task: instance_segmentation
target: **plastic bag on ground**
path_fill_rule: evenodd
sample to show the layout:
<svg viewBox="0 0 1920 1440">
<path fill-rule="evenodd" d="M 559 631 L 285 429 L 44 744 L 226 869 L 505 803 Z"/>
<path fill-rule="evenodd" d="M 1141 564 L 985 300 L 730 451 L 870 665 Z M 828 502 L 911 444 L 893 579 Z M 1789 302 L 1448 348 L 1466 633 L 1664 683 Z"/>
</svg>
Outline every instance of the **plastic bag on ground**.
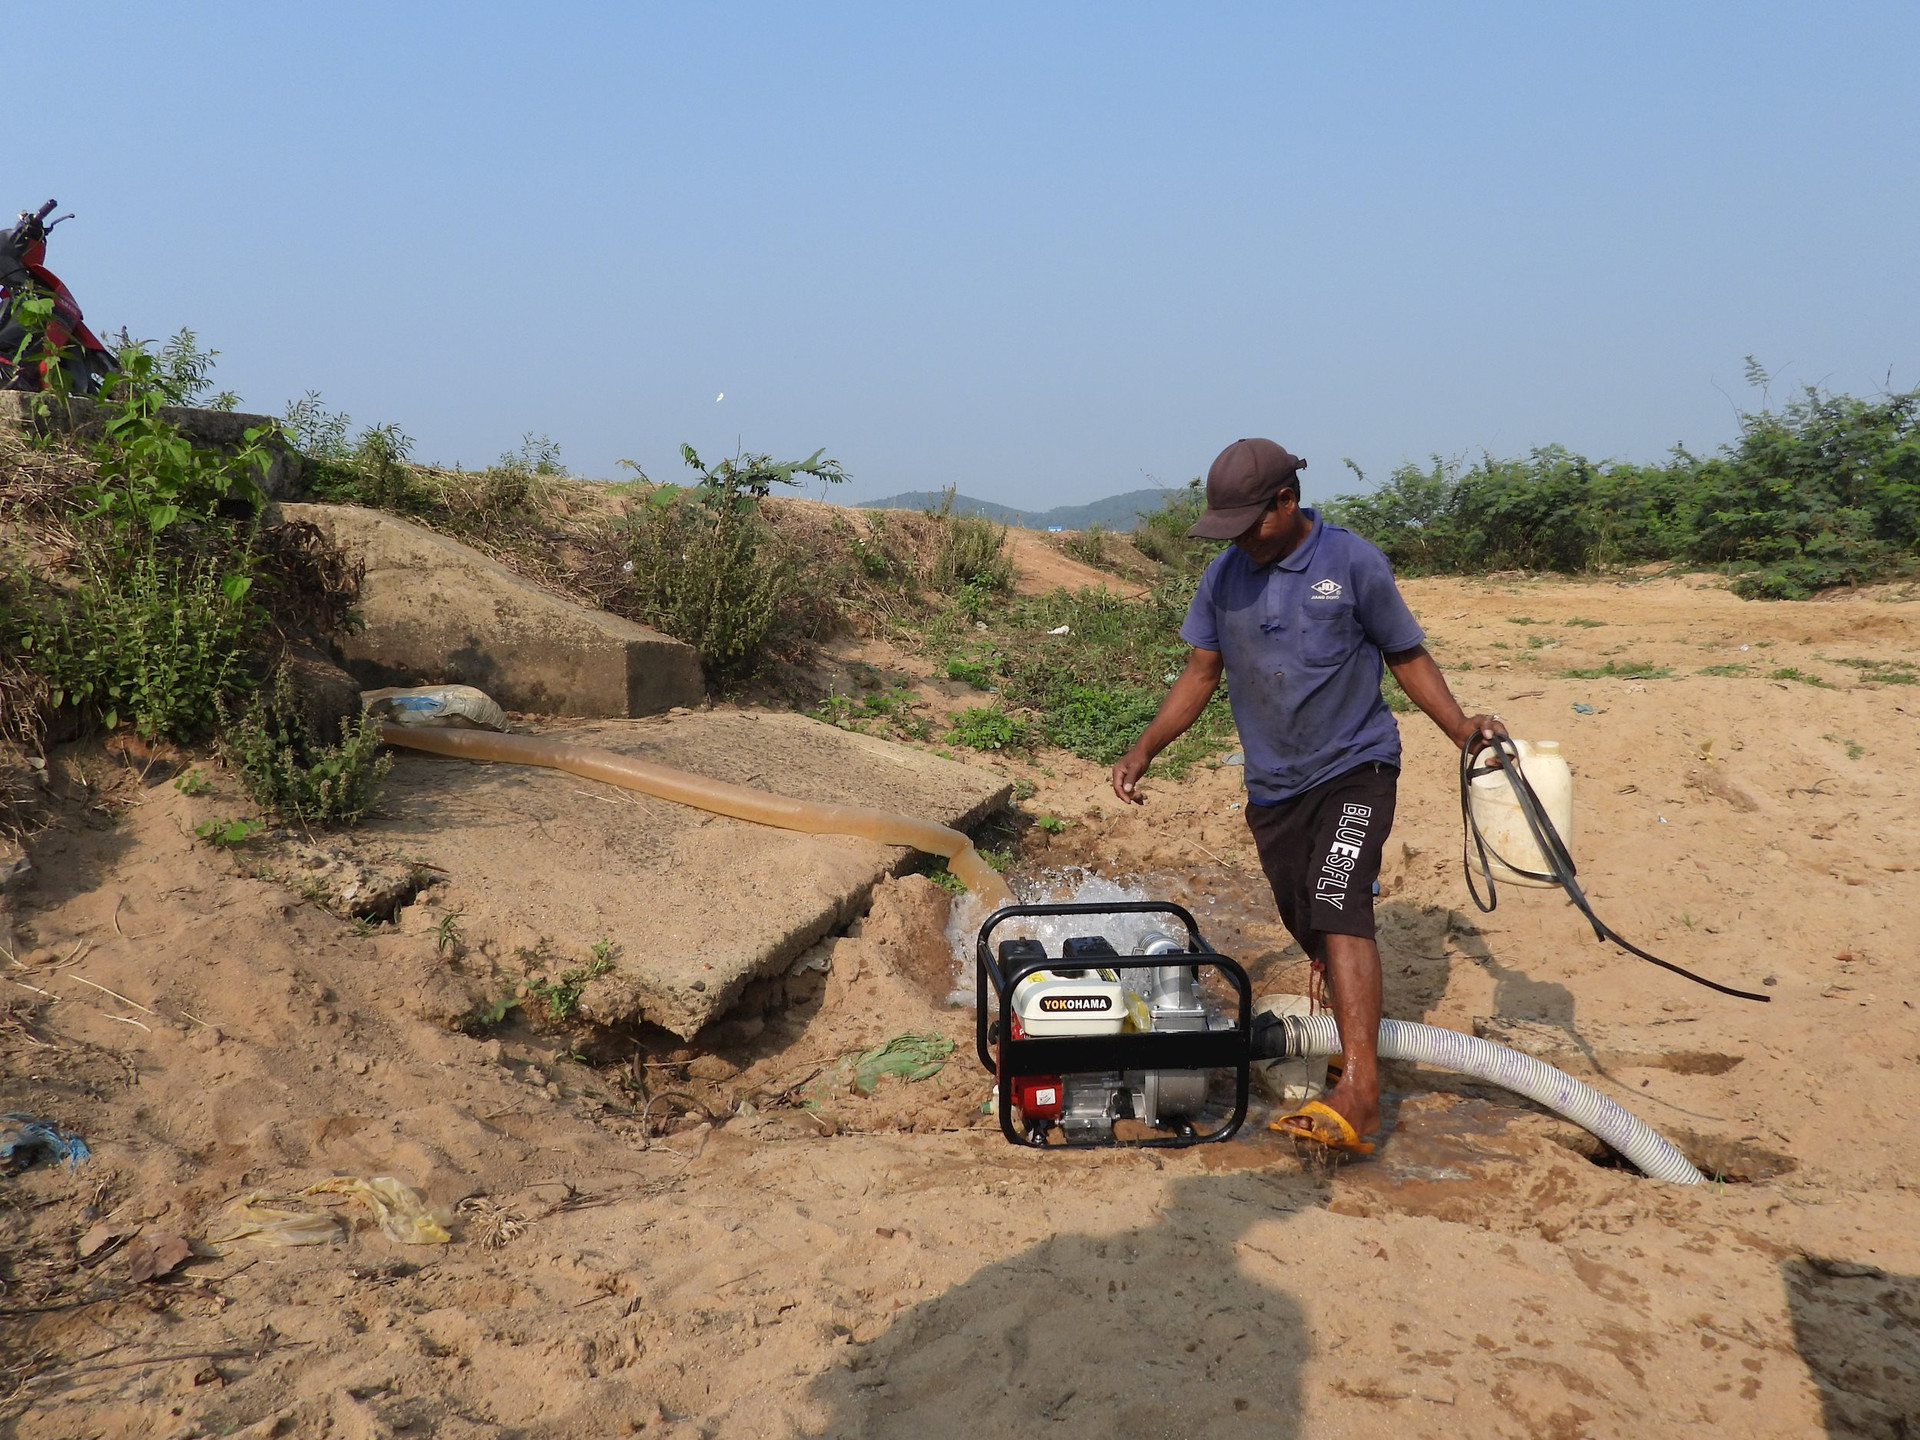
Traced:
<svg viewBox="0 0 1920 1440">
<path fill-rule="evenodd" d="M 66 1131 L 51 1122 L 27 1114 L 9 1113 L 0 1116 L 0 1162 L 13 1171 L 24 1170 L 38 1163 L 58 1163 L 64 1160 L 70 1169 L 91 1158 L 90 1148 L 78 1133 Z"/>
<path fill-rule="evenodd" d="M 371 1211 L 381 1231 L 391 1239 L 403 1244 L 446 1244 L 453 1238 L 445 1227 L 450 1216 L 427 1205 L 419 1194 L 393 1177 L 376 1177 L 369 1181 L 343 1176 L 320 1182 L 302 1191 L 303 1195 L 336 1194 L 361 1202 Z"/>
<path fill-rule="evenodd" d="M 363 709 L 371 718 L 409 727 L 483 729 L 504 732 L 509 728 L 504 711 L 490 696 L 476 688 L 459 684 L 410 688 L 386 688 L 362 692 Z"/>
<path fill-rule="evenodd" d="M 211 1243 L 220 1244 L 243 1240 L 274 1246 L 287 1247 L 334 1243 L 344 1238 L 344 1230 L 335 1215 L 282 1208 L 269 1204 L 275 1197 L 264 1191 L 251 1191 L 232 1202 L 211 1228 L 207 1238 Z"/>
<path fill-rule="evenodd" d="M 908 1083 L 923 1080 L 942 1070 L 946 1058 L 955 1048 L 953 1041 L 941 1035 L 904 1033 L 862 1053 L 854 1063 L 853 1085 L 862 1096 L 871 1096 L 883 1076 L 893 1073 Z"/>
</svg>

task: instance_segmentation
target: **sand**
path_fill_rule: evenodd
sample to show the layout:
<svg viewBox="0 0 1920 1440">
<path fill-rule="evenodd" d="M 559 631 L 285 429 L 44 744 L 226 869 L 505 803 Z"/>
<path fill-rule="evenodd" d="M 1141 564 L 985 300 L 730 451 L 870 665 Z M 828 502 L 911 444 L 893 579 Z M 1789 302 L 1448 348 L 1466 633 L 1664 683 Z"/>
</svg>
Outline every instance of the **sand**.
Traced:
<svg viewBox="0 0 1920 1440">
<path fill-rule="evenodd" d="M 1408 760 L 1381 908 L 1389 1013 L 1505 1038 L 1575 1069 L 1728 1178 L 1682 1191 L 1594 1161 L 1567 1127 L 1504 1097 L 1439 1075 L 1396 1070 L 1378 1157 L 1329 1169 L 1252 1125 L 1235 1143 L 1178 1153 L 1037 1154 L 1007 1146 L 975 1113 L 988 1087 L 965 1050 L 970 1013 L 945 1008 L 947 896 L 918 875 L 881 881 L 867 916 L 691 1043 L 643 1029 L 616 1041 L 518 1015 L 490 1035 L 448 1028 L 458 998 L 500 977 L 445 940 L 429 887 L 393 926 L 355 926 L 195 839 L 170 758 L 64 749 L 0 988 L 0 1109 L 43 1113 L 88 1136 L 91 1164 L 0 1179 L 7 1239 L 0 1307 L 0 1431 L 21 1437 L 354 1436 L 1649 1436 L 1906 1436 L 1920 1412 L 1920 1204 L 1914 1197 L 1920 1034 L 1915 1005 L 1920 687 L 1873 683 L 1843 659 L 1920 660 L 1920 603 L 1870 594 L 1799 605 L 1743 604 L 1704 579 L 1568 583 L 1494 580 L 1406 586 L 1463 698 L 1567 749 L 1576 774 L 1576 855 L 1599 909 L 1620 931 L 1676 961 L 1776 996 L 1766 1007 L 1725 999 L 1599 945 L 1557 896 L 1510 891 L 1483 917 L 1461 887 L 1452 759 L 1421 716 L 1402 717 Z M 996 763 L 1039 788 L 1025 808 L 1072 822 L 1057 836 L 1029 832 L 1028 869 L 1083 866 L 1195 905 L 1212 938 L 1276 990 L 1305 980 L 1261 892 L 1230 766 L 1147 785 L 1148 805 L 1122 815 L 1096 767 L 1054 754 Z M 136 1283 L 122 1239 L 80 1259 L 75 1244 L 97 1226 L 205 1240 L 225 1205 L 252 1188 L 286 1194 L 333 1174 L 396 1176 L 451 1212 L 451 1245 L 402 1246 L 362 1223 L 338 1246 L 206 1246 L 167 1277 Z M 936 1077 L 852 1094 L 841 1057 L 908 1030 L 962 1042 Z M 1674 669 L 1675 678 L 1556 679 L 1609 661 Z"/>
</svg>

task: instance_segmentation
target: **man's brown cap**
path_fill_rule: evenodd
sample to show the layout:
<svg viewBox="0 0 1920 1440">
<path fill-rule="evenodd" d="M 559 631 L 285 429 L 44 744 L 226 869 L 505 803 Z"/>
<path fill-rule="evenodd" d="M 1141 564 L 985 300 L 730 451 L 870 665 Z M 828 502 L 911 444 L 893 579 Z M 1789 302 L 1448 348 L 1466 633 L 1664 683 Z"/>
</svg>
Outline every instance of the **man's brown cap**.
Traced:
<svg viewBox="0 0 1920 1440">
<path fill-rule="evenodd" d="M 1207 476 L 1205 513 L 1187 532 L 1191 537 L 1224 540 L 1235 539 L 1257 521 L 1280 490 L 1294 482 L 1295 473 L 1308 463 L 1267 438 L 1239 439 L 1218 454 Z"/>
</svg>

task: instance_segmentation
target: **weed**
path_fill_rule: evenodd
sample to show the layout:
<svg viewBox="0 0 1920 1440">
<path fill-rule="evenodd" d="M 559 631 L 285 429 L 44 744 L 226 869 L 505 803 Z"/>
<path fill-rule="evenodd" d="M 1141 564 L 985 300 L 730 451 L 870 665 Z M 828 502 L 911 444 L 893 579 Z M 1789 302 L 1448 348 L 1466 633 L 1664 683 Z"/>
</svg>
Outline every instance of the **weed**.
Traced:
<svg viewBox="0 0 1920 1440">
<path fill-rule="evenodd" d="M 601 941 L 592 948 L 594 957 L 588 965 L 563 971 L 556 982 L 542 979 L 529 982 L 526 987 L 528 994 L 545 1004 L 549 1018 L 556 1021 L 566 1021 L 576 1017 L 580 1000 L 588 983 L 610 972 L 614 965 L 612 949 L 608 942 Z"/>
<path fill-rule="evenodd" d="M 450 911 L 442 916 L 435 927 L 435 945 L 436 953 L 457 958 L 464 948 L 464 938 L 457 924 L 464 912 Z"/>
<path fill-rule="evenodd" d="M 1103 568 L 1107 565 L 1106 544 L 1106 533 L 1103 527 L 1096 522 L 1089 524 L 1083 531 L 1069 532 L 1060 537 L 1059 548 L 1064 554 L 1090 567 Z"/>
<path fill-rule="evenodd" d="M 1527 639 L 1527 648 L 1533 650 L 1559 648 L 1563 642 L 1556 639 L 1550 639 L 1542 635 L 1529 635 Z"/>
<path fill-rule="evenodd" d="M 966 683 L 980 689 L 991 689 L 997 658 L 991 652 L 956 653 L 947 658 L 944 668 L 948 678 Z"/>
<path fill-rule="evenodd" d="M 1050 815 L 1040 815 L 1034 823 L 1044 832 L 1050 835 L 1062 833 L 1068 827 L 1070 822 L 1058 817 Z"/>
<path fill-rule="evenodd" d="M 941 888 L 951 894 L 956 896 L 966 893 L 967 885 L 948 869 L 946 862 L 942 859 L 934 861 L 927 872 L 928 878 Z"/>
<path fill-rule="evenodd" d="M 180 557 L 149 543 L 127 552 L 96 545 L 81 554 L 78 583 L 0 608 L 0 652 L 12 648 L 44 684 L 50 709 L 68 707 L 111 728 L 130 717 L 142 738 L 193 739 L 214 727 L 221 701 L 246 689 L 245 658 L 265 616 L 246 600 L 253 583 L 249 556 Z"/>
<path fill-rule="evenodd" d="M 471 1036 L 478 1037 L 489 1033 L 503 1025 L 507 1017 L 518 1005 L 517 999 L 510 991 L 490 1000 L 483 1000 L 456 1022 L 457 1028 Z"/>
<path fill-rule="evenodd" d="M 1221 549 L 1221 542 L 1192 538 L 1186 533 L 1203 511 L 1205 502 L 1202 481 L 1196 478 L 1180 489 L 1169 491 L 1166 499 L 1156 511 L 1141 513 L 1131 535 L 1132 544 L 1139 553 L 1179 577 L 1196 577 Z"/>
<path fill-rule="evenodd" d="M 1501 650 L 1508 650 L 1512 648 L 1508 643 L 1501 641 L 1494 641 L 1490 643 L 1490 648 Z"/>
<path fill-rule="evenodd" d="M 1857 760 L 1863 757 L 1866 753 L 1865 747 L 1850 739 L 1844 739 L 1832 733 L 1823 733 L 1820 738 L 1826 741 L 1843 746 L 1850 760 Z"/>
<path fill-rule="evenodd" d="M 230 818 L 209 820 L 194 827 L 194 833 L 202 841 L 217 848 L 235 849 L 248 843 L 265 828 L 263 822 L 251 819 Z"/>
<path fill-rule="evenodd" d="M 1011 749 L 1028 749 L 1039 736 L 1031 721 L 996 707 L 973 707 L 957 712 L 944 739 L 976 750 L 995 752 Z"/>
<path fill-rule="evenodd" d="M 1696 674 L 1726 677 L 1741 677 L 1751 675 L 1753 666 L 1745 662 L 1731 662 L 1699 668 Z"/>
<path fill-rule="evenodd" d="M 1596 619 L 1581 617 L 1571 617 L 1562 622 L 1563 626 L 1568 627 L 1600 628 L 1605 626 L 1608 622 Z"/>
<path fill-rule="evenodd" d="M 1013 799 L 1021 801 L 1032 798 L 1037 792 L 1037 787 L 1033 781 L 1025 777 L 1018 777 L 1013 784 Z"/>
<path fill-rule="evenodd" d="M 1003 872 L 1012 866 L 1016 857 L 1011 849 L 1003 848 L 992 848 L 981 846 L 976 853 L 996 872 Z"/>
<path fill-rule="evenodd" d="M 234 768 L 249 799 L 274 815 L 309 826 L 351 826 L 358 823 L 376 799 L 393 760 L 383 749 L 378 724 L 363 715 L 343 723 L 337 741 L 328 743 L 313 734 L 294 693 L 289 669 L 283 665 L 276 673 L 271 691 L 225 728 L 220 744 L 221 756 Z"/>
<path fill-rule="evenodd" d="M 979 515 L 955 515 L 950 512 L 953 491 L 949 490 L 936 517 L 942 524 L 928 578 L 935 589 L 951 593 L 964 588 L 973 590 L 976 608 L 985 597 L 1011 590 L 1013 575 L 1012 559 L 1006 552 L 1007 528 Z"/>
<path fill-rule="evenodd" d="M 1671 667 L 1610 660 L 1603 665 L 1595 667 L 1561 669 L 1557 673 L 1560 678 L 1575 679 L 1621 678 L 1640 679 L 1657 679 L 1670 678 L 1674 673 Z"/>
<path fill-rule="evenodd" d="M 1863 657 L 1828 657 L 1816 655 L 1816 659 L 1860 670 L 1864 682 L 1903 685 L 1920 684 L 1920 675 L 1912 662 L 1901 660 L 1876 660 Z"/>
<path fill-rule="evenodd" d="M 189 797 L 197 797 L 208 793 L 212 787 L 210 781 L 203 771 L 196 769 L 187 772 L 174 781 L 174 789 Z"/>
<path fill-rule="evenodd" d="M 744 677 L 758 667 L 794 587 L 787 552 L 764 518 L 751 508 L 731 505 L 706 506 L 680 497 L 630 513 L 619 540 L 626 554 L 624 591 L 615 606 L 695 647 L 710 678 L 717 680 Z"/>
<path fill-rule="evenodd" d="M 1505 617 L 1509 623 L 1521 626 L 1528 626 L 1547 623 L 1527 616 L 1511 616 Z"/>
<path fill-rule="evenodd" d="M 1835 688 L 1831 683 L 1818 676 L 1795 667 L 1781 667 L 1767 673 L 1765 678 L 1775 681 L 1795 681 L 1819 688 Z"/>
</svg>

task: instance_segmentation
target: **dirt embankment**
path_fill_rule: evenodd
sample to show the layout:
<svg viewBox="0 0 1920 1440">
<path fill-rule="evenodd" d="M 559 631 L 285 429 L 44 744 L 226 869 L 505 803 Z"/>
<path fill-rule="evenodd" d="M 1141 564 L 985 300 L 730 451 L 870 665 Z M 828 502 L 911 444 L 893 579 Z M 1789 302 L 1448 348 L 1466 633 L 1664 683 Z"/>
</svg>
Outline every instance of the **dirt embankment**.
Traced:
<svg viewBox="0 0 1920 1440">
<path fill-rule="evenodd" d="M 1578 785 L 1576 855 L 1600 911 L 1625 934 L 1722 980 L 1763 985 L 1775 1003 L 1743 1006 L 1598 946 L 1558 898 L 1510 891 L 1483 917 L 1461 890 L 1452 759 L 1420 716 L 1401 717 L 1408 757 L 1381 909 L 1390 1013 L 1505 1037 L 1583 1075 L 1728 1178 L 1682 1192 L 1594 1162 L 1547 1118 L 1438 1074 L 1397 1073 L 1380 1155 L 1328 1171 L 1252 1128 L 1235 1144 L 1179 1154 L 1040 1155 L 1010 1148 L 974 1114 L 987 1086 L 967 1056 L 969 1014 L 943 1008 L 945 896 L 917 876 L 882 885 L 870 915 L 690 1046 L 647 1032 L 583 1065 L 578 1032 L 514 1016 L 479 1037 L 449 1027 L 471 996 L 430 885 L 393 926 L 353 926 L 192 839 L 193 806 L 155 766 L 86 748 L 59 753 L 6 968 L 0 1109 L 45 1114 L 88 1137 L 93 1161 L 4 1179 L 8 1241 L 0 1320 L 7 1434 L 446 1436 L 1157 1435 L 1900 1436 L 1920 1406 L 1920 1211 L 1913 1198 L 1920 1054 L 1911 917 L 1920 906 L 1920 828 L 1913 799 L 1920 688 L 1894 679 L 1920 661 L 1920 605 L 1860 597 L 1796 606 L 1744 604 L 1691 580 L 1627 585 L 1492 581 L 1407 585 L 1463 700 L 1568 748 Z M 1069 823 L 1027 836 L 1030 867 L 1083 864 L 1197 905 L 1212 937 L 1275 988 L 1299 989 L 1303 973 L 1262 896 L 1230 766 L 1151 786 L 1146 807 L 1121 814 L 1096 768 L 1055 753 L 995 763 L 1037 787 L 1026 808 Z M 333 1174 L 395 1175 L 452 1211 L 453 1244 L 405 1247 L 363 1224 L 342 1244 L 285 1251 L 238 1242 L 138 1283 L 121 1239 L 81 1257 L 75 1245 L 97 1227 L 199 1238 L 247 1190 L 288 1194 Z M 901 1032 L 945 1035 L 959 1046 L 932 1079 L 854 1090 L 850 1058 Z"/>
</svg>

